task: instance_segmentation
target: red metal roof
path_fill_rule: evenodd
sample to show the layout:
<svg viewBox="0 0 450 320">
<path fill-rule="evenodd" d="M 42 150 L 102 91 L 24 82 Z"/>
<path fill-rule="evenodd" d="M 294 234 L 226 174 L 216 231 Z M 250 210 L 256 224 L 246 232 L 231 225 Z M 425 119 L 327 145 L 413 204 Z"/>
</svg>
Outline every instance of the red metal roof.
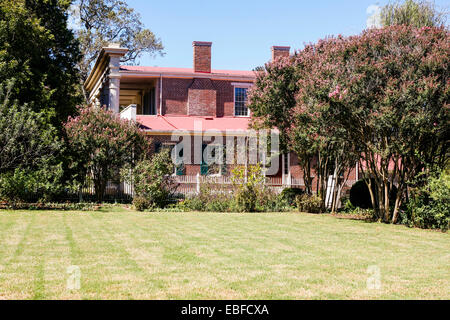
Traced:
<svg viewBox="0 0 450 320">
<path fill-rule="evenodd" d="M 180 130 L 193 132 L 216 131 L 220 131 L 224 133 L 228 130 L 234 132 L 245 131 L 249 129 L 250 118 L 246 117 L 204 117 L 182 116 L 160 116 L 138 115 L 136 117 L 137 122 L 143 126 L 145 130 L 159 132 L 168 132 Z"/>
<path fill-rule="evenodd" d="M 199 73 L 194 72 L 192 68 L 174 68 L 158 67 L 136 66 L 120 66 L 121 71 L 130 72 L 147 73 L 170 74 L 177 75 L 175 74 L 180 74 L 187 75 L 185 74 L 194 75 L 204 75 L 221 76 L 242 77 L 255 78 L 255 71 L 226 70 L 212 70 L 211 73 Z"/>
</svg>

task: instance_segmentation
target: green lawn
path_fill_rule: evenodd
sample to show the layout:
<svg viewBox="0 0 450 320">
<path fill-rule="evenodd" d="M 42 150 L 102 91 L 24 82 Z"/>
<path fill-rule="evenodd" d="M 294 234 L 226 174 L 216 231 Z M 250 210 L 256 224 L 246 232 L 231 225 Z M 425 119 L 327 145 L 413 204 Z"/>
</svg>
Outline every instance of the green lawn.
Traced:
<svg viewBox="0 0 450 320">
<path fill-rule="evenodd" d="M 54 212 L 34 211 L 22 212 L 0 211 L 0 299 L 367 299 L 450 299 L 450 235 L 432 231 L 409 229 L 402 227 L 340 219 L 331 216 L 298 214 L 216 214 L 194 213 L 140 213 L 117 208 L 105 212 Z M 67 290 L 68 266 L 77 265 L 81 271 L 81 290 Z M 367 284 L 368 266 L 377 266 L 381 273 L 381 289 L 369 290 Z"/>
</svg>

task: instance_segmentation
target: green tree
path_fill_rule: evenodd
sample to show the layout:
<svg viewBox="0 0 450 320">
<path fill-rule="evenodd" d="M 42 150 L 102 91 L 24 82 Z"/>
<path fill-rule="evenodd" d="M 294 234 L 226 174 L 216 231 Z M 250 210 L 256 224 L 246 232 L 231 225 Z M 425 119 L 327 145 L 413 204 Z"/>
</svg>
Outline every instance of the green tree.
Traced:
<svg viewBox="0 0 450 320">
<path fill-rule="evenodd" d="M 426 26 L 431 27 L 438 27 L 446 25 L 447 13 L 438 9 L 435 4 L 436 3 L 426 0 L 407 0 L 403 2 L 395 1 L 390 3 L 383 7 L 381 11 L 381 22 L 383 26 L 400 25 L 410 25 L 416 27 L 422 27 Z"/>
<path fill-rule="evenodd" d="M 10 100 L 17 100 L 19 105 L 27 104 L 33 111 L 45 111 L 54 116 L 52 121 L 56 127 L 61 127 L 61 122 L 66 120 L 68 116 L 74 113 L 77 103 L 82 102 L 79 87 L 79 73 L 76 67 L 81 57 L 78 43 L 73 34 L 67 27 L 69 0 L 0 0 L 0 83 L 5 84 L 11 79 L 15 78 L 15 84 L 10 94 Z"/>
<path fill-rule="evenodd" d="M 148 146 L 148 142 L 136 123 L 121 119 L 111 111 L 104 110 L 103 108 L 89 107 L 80 108 L 79 115 L 75 117 L 70 117 L 65 126 L 66 133 L 68 138 L 68 144 L 75 156 L 73 163 L 79 170 L 77 177 L 78 181 L 83 183 L 88 176 L 93 179 L 96 196 L 98 201 L 102 201 L 105 193 L 107 182 L 114 178 L 117 178 L 121 169 L 128 164 L 133 164 L 145 154 Z"/>
<path fill-rule="evenodd" d="M 421 228 L 434 228 L 446 231 L 450 228 L 450 173 L 448 168 L 440 172 L 434 172 L 427 177 L 426 185 L 412 190 L 411 200 L 409 204 L 407 214 L 408 212 L 407 221 L 405 222 Z"/>
<path fill-rule="evenodd" d="M 26 105 L 20 106 L 17 101 L 10 100 L 13 84 L 11 81 L 7 87 L 0 86 L 0 198 L 9 201 L 24 201 L 33 193 L 45 196 L 61 192 L 62 165 L 55 160 L 62 146 L 62 142 L 57 137 L 57 130 L 51 125 L 48 115 L 44 112 L 35 112 Z"/>
<path fill-rule="evenodd" d="M 83 78 L 87 77 L 93 64 L 102 48 L 111 42 L 118 43 L 130 50 L 123 58 L 122 62 L 133 64 L 144 53 L 156 54 L 162 52 L 163 46 L 160 40 L 150 30 L 145 28 L 140 15 L 124 1 L 118 0 L 75 0 L 72 9 L 72 15 L 77 25 L 77 35 L 80 42 L 83 55 L 83 59 L 80 65 L 80 68 Z"/>
</svg>

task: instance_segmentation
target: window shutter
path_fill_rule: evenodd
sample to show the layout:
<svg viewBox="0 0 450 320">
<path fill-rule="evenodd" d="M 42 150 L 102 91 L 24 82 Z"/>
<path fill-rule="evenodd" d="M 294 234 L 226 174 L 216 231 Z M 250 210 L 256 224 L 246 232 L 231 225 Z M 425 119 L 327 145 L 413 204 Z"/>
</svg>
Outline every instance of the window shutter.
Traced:
<svg viewBox="0 0 450 320">
<path fill-rule="evenodd" d="M 160 152 L 162 147 L 162 143 L 160 142 L 156 142 L 155 145 L 155 153 L 159 153 Z"/>
<path fill-rule="evenodd" d="M 201 176 L 202 175 L 207 175 L 208 173 L 208 166 L 207 162 L 205 158 L 205 150 L 207 147 L 206 143 L 205 145 L 204 143 L 202 146 L 202 163 L 200 169 Z"/>
</svg>

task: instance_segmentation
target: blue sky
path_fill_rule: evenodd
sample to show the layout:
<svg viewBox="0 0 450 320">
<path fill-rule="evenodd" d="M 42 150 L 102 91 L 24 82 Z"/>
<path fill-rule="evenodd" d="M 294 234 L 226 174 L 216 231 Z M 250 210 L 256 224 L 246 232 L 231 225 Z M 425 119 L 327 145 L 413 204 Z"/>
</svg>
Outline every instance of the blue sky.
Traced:
<svg viewBox="0 0 450 320">
<path fill-rule="evenodd" d="M 208 0 L 165 0 L 159 1 L 137 0 L 128 0 L 129 5 L 141 14 L 144 24 L 162 40 L 166 54 L 162 57 L 144 56 L 141 60 L 141 65 L 167 67 L 192 67 L 192 41 L 212 41 L 212 69 L 250 70 L 257 66 L 262 65 L 270 59 L 270 46 L 275 45 L 291 46 L 292 49 L 301 49 L 305 43 L 314 42 L 328 35 L 345 35 L 358 34 L 366 27 L 369 16 L 367 10 L 372 5 L 385 5 L 387 0 L 376 1 L 372 0 L 258 0 L 230 0 L 226 1 Z M 447 8 L 450 0 L 436 0 L 436 5 Z"/>
</svg>

